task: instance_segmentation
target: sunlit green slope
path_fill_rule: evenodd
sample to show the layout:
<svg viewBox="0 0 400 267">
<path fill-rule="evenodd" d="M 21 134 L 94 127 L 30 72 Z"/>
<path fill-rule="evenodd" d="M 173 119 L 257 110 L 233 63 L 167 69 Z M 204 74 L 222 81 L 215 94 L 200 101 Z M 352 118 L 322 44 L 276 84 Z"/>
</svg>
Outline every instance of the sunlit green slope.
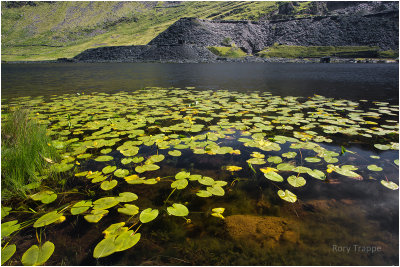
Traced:
<svg viewBox="0 0 400 267">
<path fill-rule="evenodd" d="M 32 60 L 49 60 L 64 57 L 72 57 L 89 48 L 104 46 L 147 44 L 153 38 L 181 17 L 196 17 L 206 19 L 247 19 L 256 20 L 278 9 L 278 3 L 273 1 L 243 2 L 206 2 L 202 1 L 178 2 L 116 2 L 112 1 L 96 2 L 36 2 L 32 5 L 10 6 L 9 2 L 2 2 L 1 30 L 2 34 L 2 61 Z M 308 3 L 303 1 L 302 6 Z"/>
</svg>

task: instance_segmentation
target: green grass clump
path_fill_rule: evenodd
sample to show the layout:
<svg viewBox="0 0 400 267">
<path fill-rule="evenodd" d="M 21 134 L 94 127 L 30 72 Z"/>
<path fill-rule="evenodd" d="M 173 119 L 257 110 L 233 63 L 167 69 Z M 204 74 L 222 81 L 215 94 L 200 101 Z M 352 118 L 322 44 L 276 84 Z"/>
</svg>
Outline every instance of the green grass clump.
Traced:
<svg viewBox="0 0 400 267">
<path fill-rule="evenodd" d="M 241 58 L 247 56 L 247 54 L 241 49 L 235 46 L 229 47 L 221 47 L 211 46 L 213 47 L 208 47 L 209 50 L 216 55 L 221 57 L 232 58 Z"/>
<path fill-rule="evenodd" d="M 26 185 L 35 182 L 40 182 L 43 177 L 50 174 L 50 168 L 48 168 L 50 164 L 45 159 L 55 161 L 59 157 L 56 149 L 49 145 L 51 140 L 46 134 L 46 130 L 45 126 L 39 124 L 29 116 L 30 111 L 25 109 L 20 109 L 6 115 L 3 119 L 1 133 L 1 187 L 2 199 L 8 199 L 15 196 L 24 197 L 27 190 Z"/>
<path fill-rule="evenodd" d="M 394 59 L 399 57 L 399 52 L 395 50 L 388 50 L 384 51 L 379 51 L 379 53 L 378 53 L 380 58 L 389 58 Z"/>
<path fill-rule="evenodd" d="M 379 57 L 379 47 L 359 46 L 298 46 L 282 45 L 274 44 L 273 46 L 269 47 L 258 53 L 259 56 L 268 58 L 268 57 L 291 58 L 317 58 L 327 56 L 331 56 L 348 58 L 363 57 Z"/>
</svg>

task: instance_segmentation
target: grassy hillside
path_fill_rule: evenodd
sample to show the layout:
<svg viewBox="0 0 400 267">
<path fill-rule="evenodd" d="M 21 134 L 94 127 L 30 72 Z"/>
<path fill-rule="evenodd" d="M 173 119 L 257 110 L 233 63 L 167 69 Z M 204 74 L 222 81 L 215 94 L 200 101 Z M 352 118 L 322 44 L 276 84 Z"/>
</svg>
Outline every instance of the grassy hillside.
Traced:
<svg viewBox="0 0 400 267">
<path fill-rule="evenodd" d="M 182 17 L 196 17 L 206 19 L 247 19 L 256 20 L 278 9 L 278 3 L 271 1 L 245 2 L 204 2 L 200 1 L 190 2 L 63 2 L 34 2 L 35 6 L 27 5 L 10 7 L 10 2 L 2 2 L 1 30 L 2 36 L 2 61 L 37 60 L 50 60 L 62 57 L 72 57 L 89 48 L 105 46 L 146 44 L 169 26 Z"/>
</svg>

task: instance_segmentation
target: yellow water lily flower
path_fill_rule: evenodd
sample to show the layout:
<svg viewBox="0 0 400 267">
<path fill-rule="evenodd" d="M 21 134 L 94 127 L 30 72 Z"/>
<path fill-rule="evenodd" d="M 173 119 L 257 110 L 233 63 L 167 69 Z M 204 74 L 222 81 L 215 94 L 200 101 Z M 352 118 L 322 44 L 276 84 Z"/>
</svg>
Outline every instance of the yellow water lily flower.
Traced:
<svg viewBox="0 0 400 267">
<path fill-rule="evenodd" d="M 125 181 L 130 181 L 134 180 L 139 179 L 139 176 L 135 174 L 132 175 L 124 177 Z"/>
<path fill-rule="evenodd" d="M 268 168 L 260 168 L 260 171 L 264 173 L 275 172 L 279 171 L 278 170 L 274 168 L 270 167 L 266 167 Z"/>
<path fill-rule="evenodd" d="M 242 167 L 234 166 L 228 166 L 227 165 L 226 170 L 234 172 L 234 171 L 238 171 L 242 169 Z"/>
<path fill-rule="evenodd" d="M 328 173 L 332 173 L 333 169 L 329 168 L 327 168 L 326 172 Z"/>
<path fill-rule="evenodd" d="M 258 152 L 253 152 L 251 155 L 252 157 L 257 158 L 265 158 L 265 155 Z"/>
</svg>

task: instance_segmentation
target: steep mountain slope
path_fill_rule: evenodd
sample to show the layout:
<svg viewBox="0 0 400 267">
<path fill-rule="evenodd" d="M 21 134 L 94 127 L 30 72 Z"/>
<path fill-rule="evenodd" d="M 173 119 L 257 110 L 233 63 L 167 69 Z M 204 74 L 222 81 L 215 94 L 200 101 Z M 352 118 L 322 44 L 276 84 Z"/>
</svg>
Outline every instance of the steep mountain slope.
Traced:
<svg viewBox="0 0 400 267">
<path fill-rule="evenodd" d="M 274 20 L 332 15 L 354 14 L 363 15 L 386 11 L 393 11 L 398 13 L 398 2 L 360 2 L 344 1 L 340 2 L 272 1 L 261 1 L 215 2 L 207 1 L 129 2 L 101 1 L 97 2 L 63 1 L 42 2 L 28 1 L 2 1 L 1 6 L 2 61 L 8 61 L 51 60 L 64 57 L 71 58 L 87 49 L 99 47 L 137 45 L 145 45 L 180 19 L 184 17 L 193 17 L 210 20 L 251 20 L 255 21 Z"/>
<path fill-rule="evenodd" d="M 61 57 L 71 57 L 89 48 L 120 45 L 137 45 L 146 44 L 180 18 L 190 16 L 207 19 L 257 19 L 279 9 L 277 3 L 272 1 L 252 2 L 123 2 L 106 1 L 102 2 L 60 2 L 24 2 L 27 4 L 9 4 L 13 2 L 2 2 L 2 60 L 36 60 L 55 59 Z"/>
</svg>

